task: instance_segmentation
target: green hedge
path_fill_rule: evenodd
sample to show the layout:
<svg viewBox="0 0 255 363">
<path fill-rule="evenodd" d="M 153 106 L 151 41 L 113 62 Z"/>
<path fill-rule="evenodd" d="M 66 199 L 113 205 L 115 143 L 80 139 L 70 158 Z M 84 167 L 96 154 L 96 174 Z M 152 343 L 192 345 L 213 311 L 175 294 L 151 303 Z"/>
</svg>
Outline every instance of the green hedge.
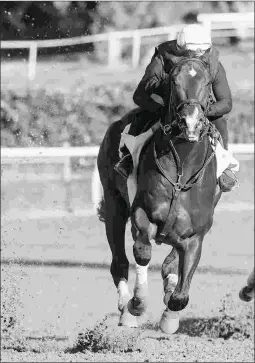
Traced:
<svg viewBox="0 0 255 363">
<path fill-rule="evenodd" d="M 78 85 L 74 92 L 40 90 L 31 92 L 24 95 L 20 95 L 11 91 L 2 92 L 1 109 L 1 141 L 3 147 L 57 146 L 61 146 L 66 142 L 73 146 L 95 145 L 100 143 L 107 128 L 111 123 L 121 118 L 135 106 L 132 100 L 132 96 L 136 85 L 132 83 L 125 84 L 118 83 L 105 86 L 95 86 L 88 88 L 82 87 Z M 253 100 L 246 95 L 240 95 L 233 99 L 233 109 L 229 117 L 229 138 L 231 143 L 254 143 L 254 126 L 253 122 L 254 108 Z"/>
</svg>

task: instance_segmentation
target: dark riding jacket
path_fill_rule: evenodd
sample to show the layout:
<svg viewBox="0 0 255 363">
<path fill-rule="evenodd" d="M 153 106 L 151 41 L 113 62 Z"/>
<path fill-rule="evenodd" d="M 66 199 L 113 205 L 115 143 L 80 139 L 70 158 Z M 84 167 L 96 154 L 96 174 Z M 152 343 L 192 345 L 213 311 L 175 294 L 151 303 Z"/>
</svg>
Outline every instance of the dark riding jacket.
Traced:
<svg viewBox="0 0 255 363">
<path fill-rule="evenodd" d="M 162 105 L 153 100 L 150 95 L 154 93 L 162 97 L 166 105 L 169 98 L 169 88 L 168 75 L 173 66 L 182 58 L 195 56 L 194 51 L 179 48 L 175 39 L 163 43 L 155 48 L 155 52 L 150 63 L 147 67 L 144 75 L 133 95 L 133 99 L 136 104 L 143 109 L 154 113 L 162 109 Z M 213 46 L 205 52 L 200 58 L 208 65 L 210 72 L 212 84 L 212 89 L 216 102 L 211 105 L 207 115 L 209 118 L 216 119 L 231 111 L 232 107 L 232 98 L 225 71 L 219 59 L 219 51 Z"/>
</svg>

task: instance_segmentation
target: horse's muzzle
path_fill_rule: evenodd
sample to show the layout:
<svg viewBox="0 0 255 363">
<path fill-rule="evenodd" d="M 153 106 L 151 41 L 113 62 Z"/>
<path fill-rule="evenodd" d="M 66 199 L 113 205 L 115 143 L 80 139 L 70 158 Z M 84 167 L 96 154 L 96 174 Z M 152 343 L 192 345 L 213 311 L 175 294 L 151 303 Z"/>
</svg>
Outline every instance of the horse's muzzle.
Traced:
<svg viewBox="0 0 255 363">
<path fill-rule="evenodd" d="M 198 142 L 199 140 L 199 135 L 193 134 L 195 133 L 189 133 L 186 131 L 184 132 L 180 135 L 180 138 L 182 138 L 189 142 Z"/>
</svg>

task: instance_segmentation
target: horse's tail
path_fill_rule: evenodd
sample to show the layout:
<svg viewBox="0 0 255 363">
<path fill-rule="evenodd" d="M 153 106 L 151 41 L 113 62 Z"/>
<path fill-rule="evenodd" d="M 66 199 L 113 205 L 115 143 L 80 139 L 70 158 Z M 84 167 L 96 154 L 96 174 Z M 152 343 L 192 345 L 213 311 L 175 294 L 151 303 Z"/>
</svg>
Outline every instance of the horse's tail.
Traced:
<svg viewBox="0 0 255 363">
<path fill-rule="evenodd" d="M 100 201 L 97 209 L 97 213 L 98 217 L 101 222 L 105 223 L 105 201 L 103 197 L 102 197 L 101 201 Z"/>
</svg>

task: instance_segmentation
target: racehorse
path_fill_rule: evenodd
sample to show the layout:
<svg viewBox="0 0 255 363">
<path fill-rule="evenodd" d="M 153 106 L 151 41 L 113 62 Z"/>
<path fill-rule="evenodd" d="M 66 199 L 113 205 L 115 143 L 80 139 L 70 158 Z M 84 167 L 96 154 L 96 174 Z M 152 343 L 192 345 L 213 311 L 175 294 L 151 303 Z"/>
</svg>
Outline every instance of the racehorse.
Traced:
<svg viewBox="0 0 255 363">
<path fill-rule="evenodd" d="M 199 58 L 194 57 L 177 61 L 169 74 L 169 101 L 159 123 L 159 127 L 144 145 L 141 153 L 137 170 L 137 188 L 134 200 L 130 202 L 127 191 L 127 181 L 114 171 L 114 166 L 119 160 L 119 144 L 124 125 L 122 119 L 110 125 L 101 144 L 97 162 L 104 195 L 98 215 L 105 223 L 106 233 L 112 256 L 110 271 L 119 296 L 118 307 L 121 313 L 119 325 L 135 327 L 137 323 L 136 317 L 144 313 L 148 304 L 148 292 L 147 273 L 152 251 L 151 241 L 154 239 L 157 244 L 163 243 L 172 246 L 172 250 L 163 262 L 161 272 L 163 281 L 165 310 L 160 321 L 160 329 L 167 333 L 174 333 L 179 327 L 179 312 L 187 306 L 189 299 L 189 291 L 192 278 L 200 259 L 204 237 L 212 226 L 214 209 L 220 198 L 221 192 L 217 184 L 215 152 L 211 141 L 215 139 L 215 129 L 205 116 L 210 103 L 211 85 L 211 77 L 208 64 Z M 136 263 L 136 280 L 134 288 L 134 295 L 131 299 L 128 287 L 129 262 L 125 252 L 125 229 L 129 216 L 131 220 L 131 231 L 134 242 L 133 252 Z"/>
</svg>

